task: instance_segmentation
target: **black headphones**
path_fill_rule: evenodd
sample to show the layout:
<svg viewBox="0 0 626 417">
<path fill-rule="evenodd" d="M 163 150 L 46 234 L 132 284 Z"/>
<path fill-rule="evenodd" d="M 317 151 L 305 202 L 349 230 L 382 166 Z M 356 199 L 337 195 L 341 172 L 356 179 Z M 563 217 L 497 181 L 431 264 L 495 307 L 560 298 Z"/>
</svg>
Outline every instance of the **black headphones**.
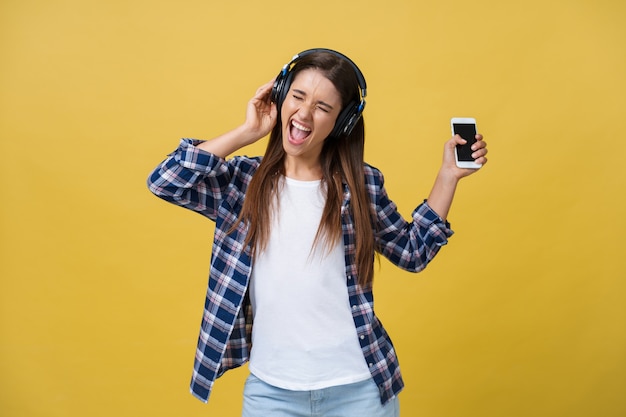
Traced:
<svg viewBox="0 0 626 417">
<path fill-rule="evenodd" d="M 367 92 L 365 78 L 355 63 L 346 56 L 336 51 L 322 48 L 316 48 L 307 50 L 295 55 L 289 63 L 285 64 L 276 79 L 271 94 L 271 99 L 277 106 L 279 112 L 286 97 L 293 79 L 293 74 L 291 70 L 297 61 L 303 57 L 312 53 L 319 52 L 325 52 L 330 53 L 346 61 L 353 67 L 358 81 L 360 93 L 360 100 L 348 103 L 338 116 L 334 129 L 329 136 L 334 137 L 348 136 L 351 132 L 361 117 L 366 103 L 365 99 Z"/>
</svg>

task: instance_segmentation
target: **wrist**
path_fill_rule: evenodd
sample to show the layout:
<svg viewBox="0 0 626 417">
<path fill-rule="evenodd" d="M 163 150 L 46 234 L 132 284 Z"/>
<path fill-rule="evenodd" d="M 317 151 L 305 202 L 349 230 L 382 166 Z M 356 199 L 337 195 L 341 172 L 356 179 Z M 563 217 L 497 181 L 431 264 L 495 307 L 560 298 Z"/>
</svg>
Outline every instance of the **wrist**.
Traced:
<svg viewBox="0 0 626 417">
<path fill-rule="evenodd" d="M 254 143 L 258 141 L 268 134 L 270 132 L 263 132 L 259 130 L 257 126 L 250 126 L 244 123 L 234 130 L 237 132 L 237 136 L 245 146 Z"/>
<path fill-rule="evenodd" d="M 460 181 L 460 177 L 452 170 L 442 168 L 438 173 L 437 177 L 437 181 L 445 185 L 455 187 L 458 183 Z"/>
<path fill-rule="evenodd" d="M 243 124 L 233 129 L 233 135 L 237 142 L 239 142 L 240 146 L 245 146 L 252 143 L 256 142 L 256 136 L 253 130 L 246 125 L 247 124 Z"/>
</svg>

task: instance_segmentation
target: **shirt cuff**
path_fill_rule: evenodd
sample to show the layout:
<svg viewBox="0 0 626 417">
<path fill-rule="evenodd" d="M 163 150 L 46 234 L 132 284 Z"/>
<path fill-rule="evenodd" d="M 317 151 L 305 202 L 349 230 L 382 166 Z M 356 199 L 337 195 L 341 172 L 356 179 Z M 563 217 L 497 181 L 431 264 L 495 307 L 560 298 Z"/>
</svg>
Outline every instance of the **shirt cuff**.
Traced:
<svg viewBox="0 0 626 417">
<path fill-rule="evenodd" d="M 436 239 L 438 244 L 443 245 L 447 243 L 447 238 L 451 237 L 454 233 L 449 222 L 443 220 L 428 204 L 426 199 L 425 201 L 413 211 L 413 220 L 422 227 L 428 228 Z"/>
<path fill-rule="evenodd" d="M 171 155 L 177 163 L 186 168 L 192 170 L 204 172 L 209 172 L 215 169 L 215 167 L 224 162 L 225 160 L 201 149 L 197 148 L 197 145 L 204 142 L 203 140 L 184 138 L 182 138 L 178 147 Z"/>
</svg>

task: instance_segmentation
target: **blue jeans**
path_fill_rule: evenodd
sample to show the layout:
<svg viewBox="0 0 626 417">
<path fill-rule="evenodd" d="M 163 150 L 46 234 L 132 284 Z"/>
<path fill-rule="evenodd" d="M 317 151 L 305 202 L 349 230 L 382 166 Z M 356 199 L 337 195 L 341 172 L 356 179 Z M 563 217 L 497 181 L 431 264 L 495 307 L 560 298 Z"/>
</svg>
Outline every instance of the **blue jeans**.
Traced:
<svg viewBox="0 0 626 417">
<path fill-rule="evenodd" d="M 244 392 L 244 399 L 242 417 L 384 417 L 399 417 L 399 402 L 397 397 L 387 402 L 384 406 L 381 404 L 379 391 L 374 381 L 370 379 L 360 382 L 310 391 L 291 391 L 272 386 L 262 381 L 251 373 L 245 383 Z"/>
</svg>

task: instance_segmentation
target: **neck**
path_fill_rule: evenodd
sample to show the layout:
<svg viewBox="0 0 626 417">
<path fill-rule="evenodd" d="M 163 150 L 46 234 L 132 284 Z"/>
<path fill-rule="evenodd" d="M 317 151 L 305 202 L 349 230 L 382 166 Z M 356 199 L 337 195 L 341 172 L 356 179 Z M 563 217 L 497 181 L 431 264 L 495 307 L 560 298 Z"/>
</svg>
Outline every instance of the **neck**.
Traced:
<svg viewBox="0 0 626 417">
<path fill-rule="evenodd" d="M 290 178 L 303 181 L 312 181 L 321 179 L 323 176 L 321 165 L 319 160 L 311 161 L 302 160 L 288 156 L 285 161 L 285 175 Z"/>
</svg>

